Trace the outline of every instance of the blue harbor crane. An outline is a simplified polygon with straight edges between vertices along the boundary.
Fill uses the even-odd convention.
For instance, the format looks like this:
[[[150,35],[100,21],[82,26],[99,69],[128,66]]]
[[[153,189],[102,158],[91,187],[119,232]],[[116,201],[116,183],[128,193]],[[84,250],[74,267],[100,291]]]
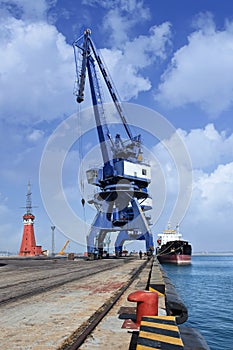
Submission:
[[[150,217],[145,215],[146,211],[152,209],[151,202],[151,198],[148,193],[148,186],[151,181],[151,172],[150,165],[143,162],[141,136],[139,135],[133,136],[124,114],[122,107],[112,81],[106,68],[90,37],[91,33],[90,29],[86,29],[83,35],[73,43],[74,53],[75,57],[77,86],[75,92],[77,102],[80,103],[84,100],[85,83],[88,76],[98,137],[103,160],[103,165],[98,168],[92,168],[86,171],[88,183],[97,187],[98,191],[93,196],[89,203],[95,205],[97,212],[87,237],[87,250],[89,259],[99,258],[103,257],[105,236],[109,233],[116,232],[117,236],[115,244],[115,252],[116,256],[121,256],[124,242],[130,240],[145,240],[147,255],[153,254],[154,247],[152,234],[150,228]],[[116,134],[115,138],[112,138],[106,119],[99,79],[100,73],[103,78],[127,136],[127,139],[122,139],[120,134]],[[82,200],[83,206],[86,202]]]

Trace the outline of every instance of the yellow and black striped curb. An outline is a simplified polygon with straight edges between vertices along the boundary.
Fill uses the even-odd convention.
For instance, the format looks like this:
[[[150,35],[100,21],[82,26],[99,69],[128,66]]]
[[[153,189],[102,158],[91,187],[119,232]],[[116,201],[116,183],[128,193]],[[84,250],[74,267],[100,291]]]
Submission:
[[[180,334],[179,329],[176,323],[176,318],[173,316],[146,316],[142,317],[139,335],[136,350],[183,350],[184,346]]]

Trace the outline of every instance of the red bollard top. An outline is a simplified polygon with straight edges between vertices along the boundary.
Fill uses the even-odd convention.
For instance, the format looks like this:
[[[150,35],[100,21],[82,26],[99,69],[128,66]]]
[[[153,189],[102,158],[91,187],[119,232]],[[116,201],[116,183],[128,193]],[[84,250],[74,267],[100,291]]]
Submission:
[[[154,303],[158,298],[158,294],[155,292],[153,292],[145,290],[139,290],[134,292],[133,291],[130,295],[129,293],[127,300],[131,302],[145,302],[145,300],[147,304]]]

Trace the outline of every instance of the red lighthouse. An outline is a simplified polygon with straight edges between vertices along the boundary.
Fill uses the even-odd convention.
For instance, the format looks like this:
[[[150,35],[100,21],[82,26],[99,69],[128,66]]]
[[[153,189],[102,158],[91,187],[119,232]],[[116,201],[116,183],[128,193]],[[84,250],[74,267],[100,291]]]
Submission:
[[[42,253],[42,248],[41,246],[37,246],[36,243],[34,232],[34,221],[35,217],[31,212],[32,208],[31,197],[30,180],[28,183],[28,188],[26,204],[26,208],[27,212],[24,214],[23,218],[24,228],[22,240],[19,253],[19,256],[32,256],[41,255]]]

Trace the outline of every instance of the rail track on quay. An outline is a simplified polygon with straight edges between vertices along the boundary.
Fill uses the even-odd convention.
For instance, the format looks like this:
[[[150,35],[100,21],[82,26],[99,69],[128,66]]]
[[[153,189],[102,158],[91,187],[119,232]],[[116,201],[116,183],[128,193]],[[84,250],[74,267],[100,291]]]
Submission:
[[[17,282],[12,282],[12,278],[7,280],[1,272],[0,293],[0,305],[12,302],[48,291],[59,287],[67,283],[79,280],[109,270],[116,269],[122,265],[122,260],[108,260],[108,264],[103,264],[103,260],[93,261],[88,261],[80,260],[77,265],[81,262],[81,266],[76,266],[73,264],[68,266],[69,270],[67,270],[67,265],[65,268],[60,266],[61,271],[58,274],[56,266],[59,262],[60,264],[64,263],[55,259],[50,262],[55,265],[45,271],[43,265],[41,270],[38,266],[39,271],[32,271],[27,267],[22,266],[16,278],[21,280]],[[130,259],[123,259],[124,263],[128,263]],[[8,274],[7,269],[4,273]],[[37,276],[35,279],[35,273]]]
[[[84,342],[88,336],[90,336],[92,332],[95,328],[108,313],[115,305],[119,299],[127,290],[135,279],[146,265],[146,261],[144,264],[140,266],[137,270],[135,270],[131,277],[119,290],[100,307],[82,326],[78,328],[71,338],[60,347],[59,350],[74,350],[79,349]]]
[[[79,348],[103,319],[105,319],[123,295],[126,301],[128,291],[142,270],[149,265],[146,260],[142,261],[136,259],[124,258],[122,259],[111,259],[92,261],[81,259],[77,261],[68,261],[62,259],[43,261],[12,261],[0,269],[1,278],[0,287],[0,306],[4,320],[7,316],[7,312],[13,312],[12,319],[16,320],[21,317],[20,326],[21,330],[15,336],[15,343],[20,343],[23,349],[38,349],[38,344],[44,349],[74,350]],[[27,329],[27,337],[33,340],[37,345],[28,347],[23,342],[25,328]],[[3,331],[6,337],[12,334],[15,320],[13,324],[9,323]],[[32,335],[28,334],[28,325],[32,325]],[[33,311],[27,311],[33,309],[37,314],[36,318],[32,316]],[[39,334],[44,334],[44,339],[37,339]],[[70,299],[77,290],[79,294],[75,295],[75,299]],[[50,312],[51,307],[55,312],[55,316]],[[18,349],[17,347],[11,346],[11,350]],[[69,331],[61,329],[65,326]],[[0,344],[5,345],[0,338]],[[55,324],[56,331],[52,331]],[[21,311],[24,316],[19,316]],[[146,288],[146,283],[143,288]]]

